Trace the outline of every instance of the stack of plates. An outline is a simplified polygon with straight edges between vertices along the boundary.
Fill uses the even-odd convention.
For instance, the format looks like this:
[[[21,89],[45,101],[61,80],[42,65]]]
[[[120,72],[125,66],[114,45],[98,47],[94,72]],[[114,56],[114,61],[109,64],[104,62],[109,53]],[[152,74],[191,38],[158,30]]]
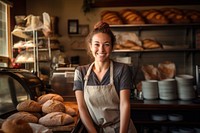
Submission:
[[[177,99],[178,95],[177,97],[177,84],[175,79],[164,79],[166,80],[162,80],[158,82],[159,94],[160,99],[165,100],[173,100]]]
[[[195,98],[195,91],[193,85],[193,76],[189,75],[179,75],[174,78],[177,80],[178,93],[179,99],[184,100],[190,100]]]
[[[156,80],[145,80],[147,81],[142,81],[142,87],[143,97],[146,99],[157,99],[158,97],[158,81]]]

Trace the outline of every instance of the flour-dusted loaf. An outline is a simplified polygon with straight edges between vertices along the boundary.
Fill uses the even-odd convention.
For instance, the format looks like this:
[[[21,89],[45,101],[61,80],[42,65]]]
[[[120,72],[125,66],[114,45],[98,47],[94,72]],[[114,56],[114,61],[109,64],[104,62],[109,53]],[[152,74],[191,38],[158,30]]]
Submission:
[[[147,80],[158,80],[158,68],[153,65],[143,65],[142,67],[142,71],[144,75],[146,81]]]
[[[48,93],[50,94],[45,94],[40,96],[40,97],[37,98],[37,102],[40,104],[42,104],[46,102],[48,100],[55,100],[59,101],[64,102],[64,100],[62,96],[58,94]]]
[[[42,106],[42,112],[46,113],[57,112],[65,112],[65,107],[64,103],[61,102],[56,100],[47,100]]]
[[[3,122],[2,127],[3,132],[8,133],[33,133],[33,131],[29,124],[27,124],[29,123],[25,121],[20,119],[7,119]]]
[[[69,124],[74,122],[74,118],[68,114],[61,112],[51,112],[53,113],[49,113],[39,119],[39,123],[45,126],[60,126]]]
[[[42,107],[38,102],[31,100],[26,100],[22,102],[17,105],[17,107],[16,107],[18,111],[33,112],[41,112],[42,111]]]
[[[8,119],[19,119],[23,120],[27,122],[34,123],[38,123],[38,118],[32,114],[28,112],[19,112],[15,113],[9,116]]]
[[[159,71],[158,75],[160,80],[171,78],[174,78],[176,73],[176,67],[174,63],[170,61],[164,61],[166,62],[159,63],[158,66],[158,73]]]

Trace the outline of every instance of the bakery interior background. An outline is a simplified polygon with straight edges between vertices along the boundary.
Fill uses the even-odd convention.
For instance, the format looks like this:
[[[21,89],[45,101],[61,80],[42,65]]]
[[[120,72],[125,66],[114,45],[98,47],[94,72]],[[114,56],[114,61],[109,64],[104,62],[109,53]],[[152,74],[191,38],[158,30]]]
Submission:
[[[16,0],[14,3],[14,7],[16,4],[19,8],[23,6],[21,1],[25,1],[26,2],[25,7],[26,5],[25,14],[20,14],[17,10],[24,10],[22,9],[14,9],[17,11],[15,11],[13,15],[28,15],[32,14],[37,16],[41,16],[43,12],[47,12],[50,16],[54,16],[58,17],[58,31],[60,36],[58,39],[60,43],[64,50],[66,57],[77,56],[81,57],[80,58],[80,64],[86,64],[91,61],[90,60],[90,59],[86,53],[86,50],[83,50],[84,46],[84,41],[85,37],[75,36],[77,37],[70,37],[67,32],[68,30],[68,26],[67,24],[69,19],[76,19],[78,20],[80,25],[89,25],[89,29],[92,29],[92,27],[96,22],[100,20],[100,13],[105,10],[114,10],[116,11],[127,8],[130,8],[138,10],[151,9],[158,9],[166,7],[175,7],[187,9],[200,9],[199,5],[193,6],[195,5],[175,6],[145,6],[117,7],[108,7],[92,8],[90,12],[84,13],[82,6],[83,6],[83,0],[41,0]]]

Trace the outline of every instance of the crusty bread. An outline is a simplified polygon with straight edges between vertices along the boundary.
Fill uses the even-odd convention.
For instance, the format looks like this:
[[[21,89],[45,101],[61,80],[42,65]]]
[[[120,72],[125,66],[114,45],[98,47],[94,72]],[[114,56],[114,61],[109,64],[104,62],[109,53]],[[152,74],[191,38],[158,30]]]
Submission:
[[[64,103],[61,102],[56,100],[49,100],[45,102],[42,106],[42,112],[46,113],[57,112],[65,112],[65,107]]]
[[[125,24],[144,24],[145,22],[141,15],[135,10],[131,9],[124,9],[119,12],[119,13]]]
[[[40,104],[42,104],[46,102],[48,100],[55,100],[59,101],[64,102],[64,100],[62,96],[58,94],[54,94],[48,93],[50,94],[45,94],[40,96],[40,97],[37,98],[37,102]]]
[[[76,110],[69,106],[65,105],[65,113],[69,114],[69,115],[73,116],[77,115]]]
[[[153,24],[168,24],[169,22],[167,18],[158,10],[154,9],[149,9],[151,10],[146,10],[142,11],[143,18],[144,17],[147,21],[148,23]]]
[[[27,122],[36,123],[38,123],[38,118],[32,114],[27,112],[19,112],[15,113],[8,117],[8,119],[19,119],[23,120]]]
[[[190,19],[192,23],[200,23],[200,11],[199,10],[195,10],[189,9],[191,10],[187,9],[189,10],[183,10],[184,13],[182,14],[184,14]]]
[[[142,68],[143,73],[145,78],[145,80],[158,80],[158,71],[157,67],[156,67],[153,65],[143,65]]]
[[[106,11],[102,11],[101,14],[101,20],[111,25],[118,25],[123,24],[123,22],[121,18],[120,19],[119,15],[117,11],[112,11],[104,10]]]
[[[33,112],[41,112],[42,110],[42,106],[38,103],[36,101],[30,100],[26,100],[18,104],[16,108],[18,111]]]
[[[176,73],[176,71],[175,64],[169,61],[166,61],[162,63],[159,63],[158,68],[158,73],[159,71],[158,75],[160,80],[171,78],[175,78],[174,77]]]
[[[164,16],[168,18],[168,20],[172,21],[170,22],[173,23],[178,23],[176,24],[181,23],[190,23],[190,20],[187,15],[184,14],[181,9],[175,8],[165,8],[161,9],[161,10]]]
[[[65,113],[61,112],[54,112],[47,114],[39,119],[39,123],[45,126],[57,126],[66,125],[74,122],[74,118],[71,116]]]
[[[144,39],[142,42],[143,46],[142,44],[143,48],[147,49],[151,49],[160,48],[162,47],[161,44],[154,40],[150,39]]]
[[[7,119],[3,122],[2,126],[2,130],[6,133],[24,133],[22,132],[29,133],[33,133],[33,131],[29,124],[25,121],[20,119]]]
[[[143,50],[143,48],[133,41],[129,40],[126,40],[124,44],[122,44],[125,48],[123,49],[136,50]]]

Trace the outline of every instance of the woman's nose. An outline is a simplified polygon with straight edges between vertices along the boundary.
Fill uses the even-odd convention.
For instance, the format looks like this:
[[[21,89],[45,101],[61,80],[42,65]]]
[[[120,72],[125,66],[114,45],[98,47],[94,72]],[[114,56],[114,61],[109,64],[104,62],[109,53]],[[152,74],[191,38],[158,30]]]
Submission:
[[[103,52],[101,51],[104,51],[104,45],[100,45],[99,50],[99,51]]]

